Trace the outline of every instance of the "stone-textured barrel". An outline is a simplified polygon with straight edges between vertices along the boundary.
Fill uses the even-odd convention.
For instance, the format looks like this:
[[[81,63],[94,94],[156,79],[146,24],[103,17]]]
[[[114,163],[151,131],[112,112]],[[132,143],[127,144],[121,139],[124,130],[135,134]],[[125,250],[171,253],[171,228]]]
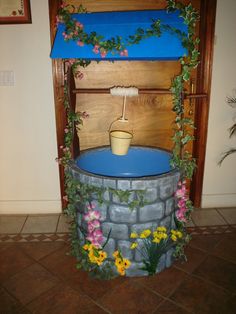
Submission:
[[[95,206],[95,209],[101,212],[101,225],[105,241],[110,231],[110,238],[104,249],[108,253],[108,257],[112,257],[112,253],[119,248],[125,258],[129,258],[132,264],[125,274],[128,276],[144,276],[148,273],[140,269],[142,266],[142,258],[138,252],[130,249],[131,242],[130,235],[133,232],[140,232],[146,229],[153,229],[159,226],[164,226],[169,229],[175,228],[175,223],[174,219],[175,205],[174,193],[176,190],[180,175],[178,170],[172,170],[165,174],[156,176],[136,178],[125,178],[107,177],[93,174],[82,170],[74,164],[71,167],[73,176],[83,183],[98,187],[132,191],[130,194],[131,201],[137,199],[137,190],[144,190],[144,195],[145,205],[139,208],[130,209],[129,205],[119,200],[119,197],[115,194],[106,190],[104,197],[106,201],[101,206],[95,196],[92,201]],[[172,264],[172,257],[173,249],[170,250],[163,254],[158,265],[157,272],[161,271]],[[81,228],[81,211],[78,207],[78,223]]]

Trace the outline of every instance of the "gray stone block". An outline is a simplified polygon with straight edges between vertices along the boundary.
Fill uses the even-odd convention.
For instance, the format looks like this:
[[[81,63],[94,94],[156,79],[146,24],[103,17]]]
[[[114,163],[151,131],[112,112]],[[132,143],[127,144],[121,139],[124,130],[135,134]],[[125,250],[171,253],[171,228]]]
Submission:
[[[116,185],[117,183],[115,182],[118,182],[114,179],[112,179],[104,178],[103,181],[103,185],[105,188],[109,188],[116,189]]]
[[[174,199],[172,196],[171,198],[167,199],[165,203],[165,216],[169,216],[174,210]]]
[[[134,248],[135,253],[135,257],[134,258],[136,262],[141,262],[144,258],[143,254],[145,255],[144,247],[144,243],[142,239],[137,239],[136,241],[138,244],[138,246],[135,250]]]
[[[80,181],[80,173],[72,168],[71,171],[71,175],[72,173],[73,178],[79,181]]]
[[[160,258],[157,268],[157,273],[158,273],[165,269],[165,266],[166,254],[162,254],[162,256]]]
[[[114,239],[110,238],[109,239],[104,248],[104,250],[107,254],[109,259],[110,258],[113,259],[113,254],[116,249],[116,244]],[[104,240],[103,245],[106,242],[107,238],[104,237]]]
[[[168,177],[160,179],[160,198],[163,200],[165,200],[170,197],[173,196],[174,190],[173,182],[173,178],[171,176],[169,177]]]
[[[169,216],[167,217],[165,217],[165,218],[161,220],[159,225],[161,226],[165,226],[167,229],[171,228],[171,217]]]
[[[111,221],[119,223],[133,223],[137,222],[137,210],[135,209],[132,210],[128,207],[113,204],[109,206],[109,213]]]
[[[111,233],[110,236],[115,239],[117,239],[124,240],[129,238],[128,230],[128,226],[124,224],[116,224],[108,222],[103,222],[102,225],[102,231],[104,236],[108,236],[108,235],[111,229]]]
[[[90,183],[89,182],[89,177],[86,175],[82,173],[80,173],[80,182],[86,184]]]
[[[117,180],[117,189],[120,190],[129,190],[131,188],[131,184],[130,180]]]
[[[118,248],[121,252],[123,257],[129,259],[129,260],[133,260],[133,250],[130,249],[130,246],[132,242],[123,240],[119,240],[118,243]]]
[[[135,190],[144,190],[144,180],[132,180],[131,184],[131,188]]]
[[[110,202],[110,193],[107,189],[103,194],[103,199],[108,202]]]
[[[128,202],[123,202],[125,201],[120,200],[119,196],[114,193],[110,193],[112,194],[112,201],[113,203],[122,204],[124,205],[125,204],[131,203],[135,198],[136,197],[136,193],[134,191],[130,191],[129,197],[128,198]]]
[[[132,185],[132,189],[141,190],[145,190],[149,188],[157,188],[159,185],[158,178],[156,179],[148,179],[136,180],[132,180],[131,187]]]
[[[176,229],[175,217],[175,213],[174,212],[171,216],[171,229]]]
[[[103,185],[103,179],[99,177],[93,176],[89,176],[89,180],[88,183],[93,186],[100,187],[104,186]]]
[[[143,223],[137,224],[133,224],[131,227],[131,234],[132,232],[140,234],[143,230],[148,229],[152,230],[152,232],[155,228],[156,230],[157,224],[158,226],[159,221],[155,221],[157,222]]]
[[[157,200],[158,195],[157,188],[148,188],[145,193],[145,196],[144,197],[146,202],[148,203],[152,203]]]
[[[155,220],[163,218],[164,214],[164,203],[160,202],[157,203],[151,204],[150,204],[140,208],[139,213],[139,218],[140,222],[144,222],[148,221]]]
[[[168,268],[169,267],[172,265],[175,259],[173,255],[173,254],[175,250],[176,249],[173,248],[169,249],[166,253],[166,263],[165,261],[166,265],[164,265]]]
[[[144,270],[140,269],[144,266],[143,263],[132,262],[132,263],[128,269],[126,271],[126,276],[130,277],[134,277],[147,276],[148,274],[148,272]]]

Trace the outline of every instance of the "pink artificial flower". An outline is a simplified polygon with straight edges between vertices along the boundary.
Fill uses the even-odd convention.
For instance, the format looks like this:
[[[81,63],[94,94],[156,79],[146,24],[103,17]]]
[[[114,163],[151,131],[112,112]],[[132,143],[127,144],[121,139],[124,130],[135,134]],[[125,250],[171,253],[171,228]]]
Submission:
[[[91,203],[88,203],[90,204],[86,204],[88,205],[86,206],[88,210],[92,210],[96,207],[95,204]]]
[[[101,57],[104,58],[105,58],[107,54],[106,50],[102,50],[100,53]]]
[[[63,198],[64,201],[68,201],[68,196],[66,195],[64,195]]]
[[[66,7],[66,2],[64,1],[62,2],[60,7],[62,8]]]
[[[91,233],[95,230],[99,228],[100,228],[100,221],[98,220],[91,220],[93,221],[88,221],[88,229],[89,233]]]
[[[96,54],[100,53],[99,52],[99,45],[96,44],[93,49],[93,52]]]
[[[84,46],[84,42],[83,42],[80,40],[78,40],[77,43],[77,45],[81,47]]]
[[[89,116],[89,114],[85,111],[83,112],[82,113],[82,118],[88,118]]]
[[[99,220],[100,218],[100,212],[98,211],[88,211],[88,213],[84,215],[84,220],[86,221]]]
[[[179,211],[176,212],[176,216],[179,221],[187,222],[186,218],[183,212],[179,210]]]
[[[68,133],[69,131],[68,127],[67,129],[66,127],[64,130],[65,133]]]
[[[68,61],[70,65],[72,65],[77,61],[74,59],[69,59]]]
[[[120,56],[128,56],[128,51],[129,50],[125,49],[120,52]]]
[[[101,230],[94,230],[93,232],[89,233],[89,235],[85,238],[89,241],[95,246],[98,247],[100,247],[103,241],[103,235]]]
[[[81,23],[77,21],[75,24],[76,26],[77,27],[81,29],[83,29],[83,24],[81,24]]]

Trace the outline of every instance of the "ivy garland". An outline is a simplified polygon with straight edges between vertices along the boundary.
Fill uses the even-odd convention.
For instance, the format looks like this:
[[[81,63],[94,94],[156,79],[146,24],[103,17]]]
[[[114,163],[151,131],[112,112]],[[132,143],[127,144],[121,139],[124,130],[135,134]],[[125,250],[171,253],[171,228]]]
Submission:
[[[180,220],[181,215],[177,216],[176,221],[179,230],[185,234],[182,242],[176,246],[176,256],[184,256],[184,247],[189,240],[189,235],[186,234],[185,228],[185,224],[193,208],[192,203],[186,194],[185,179],[191,179],[197,164],[189,151],[185,148],[188,143],[194,140],[192,133],[194,126],[193,120],[184,116],[185,111],[183,102],[184,98],[183,92],[186,84],[190,79],[191,71],[198,66],[199,53],[198,49],[199,39],[195,35],[195,27],[199,17],[198,12],[193,8],[192,4],[185,5],[174,0],[167,0],[167,12],[172,12],[179,9],[180,14],[188,28],[188,33],[186,34],[168,25],[162,25],[160,20],[153,21],[150,28],[146,30],[139,28],[134,35],[128,37],[127,44],[130,45],[137,44],[144,39],[152,36],[156,36],[160,37],[163,31],[167,31],[181,38],[182,44],[188,51],[188,56],[180,58],[181,69],[181,73],[173,78],[171,88],[173,95],[173,110],[176,114],[174,127],[173,146],[173,156],[171,162],[171,166],[180,170],[181,176],[179,189],[177,197],[180,210],[184,202],[185,211]],[[67,203],[65,213],[72,218],[71,229],[72,233],[71,236],[72,254],[79,259],[78,268],[86,263],[79,248],[78,229],[76,205],[91,202],[92,195],[96,194],[100,202],[104,202],[104,191],[98,188],[89,186],[80,182],[73,177],[71,169],[72,158],[71,151],[75,123],[78,130],[87,116],[86,112],[72,112],[69,105],[68,88],[67,83],[65,80],[64,94],[65,96],[64,103],[67,116],[67,125],[65,129],[65,146],[61,148],[63,152],[62,157],[58,159],[59,163],[63,165],[65,169],[65,189],[66,195],[64,199]],[[83,25],[71,17],[71,13],[84,13],[87,11],[81,5],[77,8],[72,5],[62,4],[57,17],[57,23],[65,23],[65,31],[63,34],[65,40],[75,40],[80,47],[85,44],[92,45],[94,53],[100,53],[103,58],[109,51],[113,54],[118,53],[122,56],[127,56],[128,52],[120,36],[106,40],[100,35],[95,32],[88,34],[83,30]],[[77,71],[78,66],[86,67],[91,61],[78,59],[70,59],[63,62],[69,62],[76,77],[82,78],[81,72]],[[127,191],[119,191],[115,190],[110,192],[114,193],[128,203],[129,195]],[[137,206],[143,206],[144,202],[141,194],[139,201],[130,205],[131,208]],[[109,278],[111,269],[108,266],[108,272],[103,270],[102,278]]]

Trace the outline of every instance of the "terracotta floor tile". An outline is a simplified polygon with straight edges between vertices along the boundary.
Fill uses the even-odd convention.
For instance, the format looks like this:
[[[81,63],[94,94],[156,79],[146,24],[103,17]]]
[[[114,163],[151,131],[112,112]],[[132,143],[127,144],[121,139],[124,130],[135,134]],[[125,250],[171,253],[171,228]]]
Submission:
[[[40,263],[50,271],[61,278],[61,279],[65,280],[69,278],[77,273],[76,264],[76,259],[72,256],[69,255],[70,249],[69,245],[64,245],[63,247],[57,250],[49,255],[45,257],[40,260]]]
[[[135,281],[129,281],[113,289],[106,294],[100,299],[96,301],[113,314],[117,314],[117,313],[121,314],[125,313],[129,314],[144,313],[152,313],[156,309],[158,305],[163,299],[159,296],[146,289]]]
[[[63,215],[60,215],[58,224],[56,232],[61,233],[69,232],[70,230],[70,223],[71,219],[66,216],[62,214]]]
[[[143,278],[138,279],[138,282],[143,285],[162,295],[167,297],[169,295],[175,290],[184,279],[186,277],[186,273],[174,267],[172,267],[165,270],[160,273],[153,276],[141,277]]]
[[[81,313],[92,314],[103,314],[108,313],[94,303],[91,299],[84,295],[79,294],[79,293],[68,286],[60,285],[53,288],[49,291],[45,293],[31,303],[26,306],[32,313],[37,314],[45,314],[49,313],[54,314],[54,313],[59,314],[72,314]]]
[[[31,257],[35,260],[39,260],[44,257],[61,248],[65,246],[65,243],[63,242],[31,242],[27,243],[19,243],[18,245],[27,255]]]
[[[168,301],[164,301],[153,314],[188,314],[189,312],[173,303],[167,300]]]
[[[187,272],[190,273],[200,265],[203,261],[206,256],[206,252],[204,252],[195,248],[188,246],[185,250],[185,254],[187,258],[187,262],[177,261],[173,264],[178,268]]]
[[[33,216],[28,216],[28,217],[26,221],[22,230],[22,233],[52,233],[56,232],[57,222],[58,224],[59,215],[37,215]]]
[[[205,210],[203,209],[199,209],[201,210],[197,210],[193,211],[192,216],[191,214],[192,219],[196,226],[206,226],[219,225],[223,225],[227,224],[225,220],[222,217],[216,210],[212,209]]]
[[[27,309],[23,308],[23,307],[20,303],[7,293],[4,289],[0,287],[0,313],[5,314],[26,314],[30,313]]]
[[[214,248],[222,239],[222,234],[218,234],[216,235],[193,235],[191,240],[189,244],[192,247],[200,249],[208,252],[214,249]]]
[[[27,215],[18,216],[8,215],[0,215],[0,234],[7,233],[11,234],[20,232],[24,224],[27,217]]]
[[[228,291],[236,292],[236,265],[233,263],[214,256],[209,255],[207,258],[194,272],[194,274],[203,278],[224,288],[230,290]]]
[[[200,304],[196,313],[197,314],[235,314],[236,304],[236,296],[231,296],[222,291],[219,292],[219,290],[214,288],[212,288],[210,295],[207,296],[202,304]]]
[[[177,289],[170,298],[178,304],[181,305],[188,310],[192,312],[197,313],[197,312],[202,313],[200,309],[211,310],[221,304],[222,300],[228,299],[228,294],[226,294],[225,290],[216,287],[196,277],[188,276],[184,281]],[[224,314],[224,312],[217,312],[220,314]],[[208,313],[210,313],[217,313],[213,311]]]
[[[4,287],[13,295],[24,305],[28,303],[37,297],[44,292],[48,290],[54,286],[59,283],[59,280],[49,272],[39,265],[35,263],[27,268],[21,272],[12,277],[4,283]]]
[[[12,245],[7,248],[5,247],[4,251],[0,253],[0,266],[1,264],[0,271],[0,282],[4,282],[4,281],[20,271],[33,263],[34,261],[15,245]]]
[[[220,209],[217,209],[228,223],[231,224],[236,224],[236,208],[224,208]]]
[[[76,269],[76,261],[74,257],[65,255],[69,250],[68,246],[51,254],[47,257],[40,260],[40,263],[54,274],[64,281],[74,289],[81,293],[85,293],[93,299],[95,300],[99,298],[112,288],[117,286],[128,280],[128,278],[123,278],[119,277],[112,280],[104,281],[94,279],[90,277],[88,273],[80,270]]]
[[[224,235],[224,236],[221,242],[216,246],[212,252],[212,254],[217,255],[215,256],[221,257],[228,260],[233,262],[236,263],[236,233],[232,234],[230,234]]]

